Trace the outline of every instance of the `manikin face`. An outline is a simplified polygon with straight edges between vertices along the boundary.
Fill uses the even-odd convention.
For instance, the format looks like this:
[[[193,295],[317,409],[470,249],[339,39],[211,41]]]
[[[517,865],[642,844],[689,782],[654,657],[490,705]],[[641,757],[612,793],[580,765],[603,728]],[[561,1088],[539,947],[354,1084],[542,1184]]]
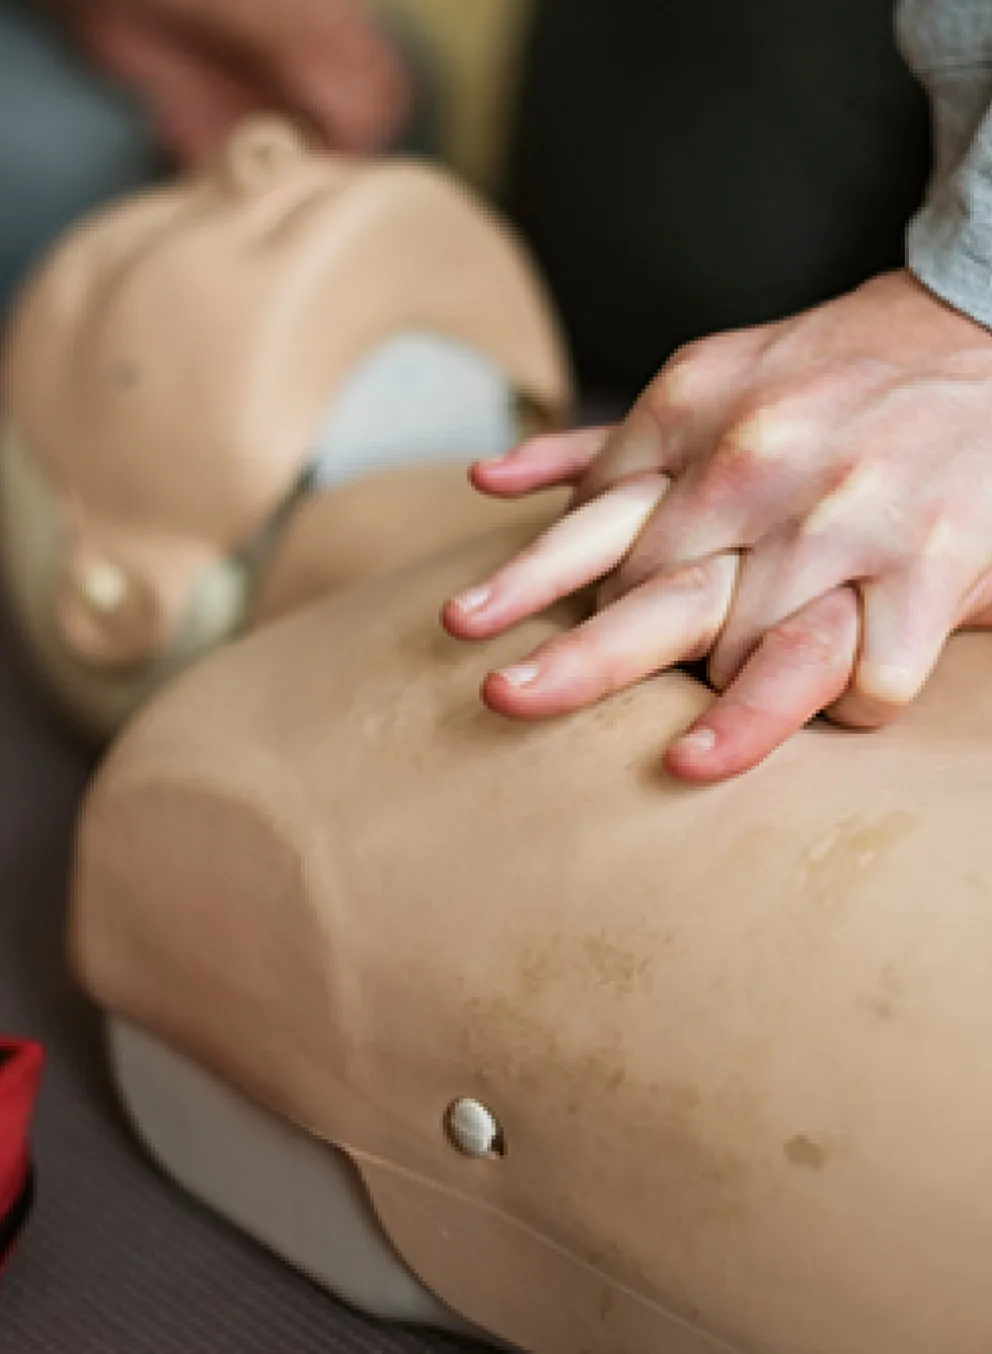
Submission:
[[[175,636],[162,647],[153,647],[160,612],[154,590],[142,579],[137,563],[123,552],[82,558],[73,553],[73,540],[65,505],[30,448],[12,423],[0,426],[0,562],[8,601],[39,676],[86,734],[99,740],[111,735],[154,690],[193,659],[235,632],[250,589],[250,575],[233,559],[214,559],[196,579]],[[138,648],[143,638],[150,641],[144,654]]]
[[[43,678],[87,729],[102,739],[172,673],[239,630],[266,555],[300,495],[337,474],[402,461],[405,451],[464,459],[506,448],[516,435],[512,384],[489,353],[443,334],[444,273],[431,280],[442,324],[434,325],[423,291],[424,262],[408,251],[401,170],[374,169],[312,152],[290,125],[267,120],[243,126],[210,173],[129,199],[84,224],[64,240],[24,292],[7,346],[0,467],[0,558],[16,617]],[[383,284],[376,250],[400,276]]]

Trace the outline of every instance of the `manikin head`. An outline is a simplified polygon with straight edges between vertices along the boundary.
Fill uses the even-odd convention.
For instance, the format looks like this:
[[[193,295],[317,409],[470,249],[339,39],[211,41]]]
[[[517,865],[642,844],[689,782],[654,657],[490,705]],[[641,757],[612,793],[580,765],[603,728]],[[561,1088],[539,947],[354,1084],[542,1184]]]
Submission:
[[[554,423],[568,404],[568,382],[557,332],[527,261],[503,227],[442,173],[409,162],[362,163],[317,153],[289,123],[264,118],[242,125],[210,171],[128,198],[86,221],[62,240],[23,290],[4,349],[0,462],[0,548],[10,601],[44,681],[84,728],[105,737],[169,675],[241,628],[264,563],[294,507],[314,486],[362,471],[364,458],[402,460],[404,432],[382,427],[390,396],[408,411],[418,396],[427,407],[407,438],[451,457],[453,433],[466,434],[465,459],[516,436],[516,401]],[[447,391],[461,392],[457,411]]]

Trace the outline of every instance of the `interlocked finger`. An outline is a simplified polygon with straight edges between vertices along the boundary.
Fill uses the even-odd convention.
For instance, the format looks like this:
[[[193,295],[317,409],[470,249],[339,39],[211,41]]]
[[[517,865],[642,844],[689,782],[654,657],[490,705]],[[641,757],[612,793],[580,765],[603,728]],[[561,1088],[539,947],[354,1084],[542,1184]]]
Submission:
[[[520,718],[542,718],[584,708],[680,662],[706,653],[722,623],[733,593],[738,557],[729,554],[649,582],[569,633],[550,641],[517,665],[490,675],[484,686],[484,698],[493,709]]]
[[[801,612],[768,632],[729,688],[669,751],[665,763],[680,778],[700,782],[714,782],[751,770],[815,716],[836,700],[848,685],[857,653],[859,618],[858,600],[852,588],[841,588],[810,603]]]
[[[447,630],[458,637],[480,639],[500,633],[567,596],[595,582],[614,569],[628,551],[668,488],[666,479],[655,475],[620,486],[560,519],[531,546],[485,582],[449,602],[442,613]]]

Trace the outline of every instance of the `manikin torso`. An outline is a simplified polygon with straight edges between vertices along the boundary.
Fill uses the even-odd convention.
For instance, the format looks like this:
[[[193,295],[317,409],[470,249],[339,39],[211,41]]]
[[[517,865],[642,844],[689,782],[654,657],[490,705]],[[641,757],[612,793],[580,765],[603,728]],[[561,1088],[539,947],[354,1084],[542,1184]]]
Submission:
[[[318,1139],[342,1146],[357,1165],[387,1234],[410,1269],[445,1303],[488,1332],[538,1354],[934,1354],[986,1354],[992,1342],[986,1271],[992,1247],[992,1072],[992,960],[985,820],[992,797],[992,715],[986,637],[956,639],[923,698],[890,730],[863,736],[814,725],[748,778],[704,791],[675,784],[660,769],[660,751],[709,698],[689,677],[673,672],[578,717],[516,726],[482,709],[476,693],[482,674],[569,621],[564,610],[484,647],[460,646],[439,632],[439,602],[507,556],[522,533],[512,528],[314,605],[211,658],[162,697],[126,734],[98,780],[82,822],[73,925],[78,968],[95,1000]],[[486,1107],[501,1130],[497,1152],[476,1159],[453,1150],[445,1116],[463,1098]]]

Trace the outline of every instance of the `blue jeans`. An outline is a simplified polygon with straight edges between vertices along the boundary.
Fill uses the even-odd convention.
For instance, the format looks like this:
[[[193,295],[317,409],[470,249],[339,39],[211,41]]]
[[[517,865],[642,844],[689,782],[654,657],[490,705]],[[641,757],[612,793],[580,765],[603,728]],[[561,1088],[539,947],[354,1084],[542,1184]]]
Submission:
[[[0,0],[0,319],[5,314],[21,277],[62,231],[99,203],[149,182],[163,172],[165,164],[148,121],[140,108],[122,90],[90,69],[63,38],[59,29],[38,13],[38,7],[15,0]],[[414,68],[420,70],[420,104],[403,148],[429,154],[434,140],[429,78],[417,43],[406,33],[396,35]]]

